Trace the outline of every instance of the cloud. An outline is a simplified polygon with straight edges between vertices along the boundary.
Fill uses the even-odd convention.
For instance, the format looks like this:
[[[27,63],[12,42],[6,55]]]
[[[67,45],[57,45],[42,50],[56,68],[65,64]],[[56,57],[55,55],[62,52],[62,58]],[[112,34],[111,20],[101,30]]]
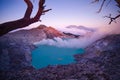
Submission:
[[[73,48],[85,48],[97,40],[106,36],[106,35],[115,34],[120,34],[119,27],[118,26],[116,27],[102,27],[95,30],[97,31],[90,33],[82,35],[84,36],[82,37],[70,39],[64,39],[57,37],[53,39],[43,39],[42,41],[34,43],[36,46],[43,45],[48,45],[60,47]]]
[[[78,38],[68,39],[64,39],[57,37],[53,39],[43,39],[42,41],[34,43],[34,45],[38,46],[41,45],[47,45],[60,47],[73,48],[85,48],[86,47],[101,37],[102,37],[102,34],[98,33],[100,34],[96,33],[98,34],[93,34],[90,36],[86,36]]]
[[[85,31],[94,32],[96,30],[94,29],[83,26],[70,25],[65,28],[77,29],[84,30]]]

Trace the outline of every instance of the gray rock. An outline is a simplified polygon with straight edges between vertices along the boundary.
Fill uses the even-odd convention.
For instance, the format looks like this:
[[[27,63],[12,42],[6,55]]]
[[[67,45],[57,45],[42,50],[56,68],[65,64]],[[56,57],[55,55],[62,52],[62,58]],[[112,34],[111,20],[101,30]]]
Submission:
[[[2,67],[0,66],[0,76],[1,80],[69,80],[73,79],[78,80],[119,80],[120,78],[120,35],[111,35],[104,38],[93,43],[93,44],[86,48],[86,53],[81,55],[82,54],[76,54],[75,57],[77,62],[76,63],[72,63],[67,65],[63,65],[49,66],[48,67],[37,70],[33,68],[30,64],[31,60],[31,50],[35,48],[34,47],[31,43],[35,41],[42,40],[40,39],[46,38],[45,34],[42,38],[36,38],[37,36],[41,36],[43,34],[38,35],[35,31],[36,37],[30,37],[29,38],[30,33],[28,34],[25,30],[25,37],[21,37],[24,35],[19,32],[20,34],[16,36],[13,33],[9,34],[6,35],[0,38],[0,64]],[[36,39],[36,40],[34,40],[32,39]],[[30,39],[31,39],[31,40],[27,40]],[[28,35],[28,39],[27,37]]]

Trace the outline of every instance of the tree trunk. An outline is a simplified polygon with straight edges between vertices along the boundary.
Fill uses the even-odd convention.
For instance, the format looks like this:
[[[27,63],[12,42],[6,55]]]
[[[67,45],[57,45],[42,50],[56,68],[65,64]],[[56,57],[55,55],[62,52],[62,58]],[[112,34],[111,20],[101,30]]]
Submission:
[[[40,18],[42,14],[49,11],[50,10],[52,9],[44,10],[45,6],[44,7],[45,0],[39,0],[39,8],[37,13],[34,18],[30,18],[30,16],[32,12],[33,6],[30,0],[24,0],[24,1],[27,5],[27,9],[23,18],[18,20],[8,22],[1,24],[0,25],[0,36],[1,36],[11,31],[16,29],[25,27],[35,22],[39,21]]]

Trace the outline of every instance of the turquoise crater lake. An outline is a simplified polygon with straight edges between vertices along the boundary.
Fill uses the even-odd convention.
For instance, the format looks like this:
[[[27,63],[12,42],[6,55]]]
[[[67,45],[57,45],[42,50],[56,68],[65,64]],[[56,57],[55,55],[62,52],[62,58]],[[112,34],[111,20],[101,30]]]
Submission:
[[[49,65],[62,65],[69,64],[75,62],[73,55],[79,53],[81,54],[84,53],[84,49],[70,48],[59,47],[47,45],[39,45],[36,49],[32,51],[32,63],[33,67],[35,67],[37,69],[43,68],[48,66]]]

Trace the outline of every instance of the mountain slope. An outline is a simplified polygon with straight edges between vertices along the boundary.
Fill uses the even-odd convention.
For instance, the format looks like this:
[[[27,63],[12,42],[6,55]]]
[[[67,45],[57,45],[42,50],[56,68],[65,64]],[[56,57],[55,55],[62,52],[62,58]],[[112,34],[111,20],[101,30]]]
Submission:
[[[101,72],[102,72],[107,75],[106,77],[108,77],[108,80],[119,80],[120,78],[120,34],[116,35],[110,35],[93,43],[93,44],[86,48],[86,53],[82,55],[75,55],[76,59],[79,63],[87,63],[91,62],[97,65],[99,65],[99,68],[101,68]],[[105,75],[103,76],[105,77]],[[105,80],[107,80],[106,78]]]
[[[21,39],[25,41],[26,39],[26,42],[32,43],[42,40],[42,39],[51,38],[64,36],[64,34],[57,30],[51,27],[48,27],[44,25],[41,25],[36,28],[31,29],[27,30],[21,30],[11,33],[10,33],[4,36],[12,38],[13,36],[13,39]]]
[[[53,28],[44,26],[45,25],[40,25],[39,27],[28,30],[22,30],[11,33],[9,33],[1,37],[0,38],[0,63],[1,67],[0,65],[0,70],[17,70],[27,67],[31,66],[31,59],[32,61],[31,55],[31,51],[36,47],[32,44],[35,42],[38,42],[42,40],[43,39],[58,37],[64,36],[64,34],[62,34],[62,33],[58,31]]]
[[[65,36],[63,33],[58,31],[52,27],[46,27],[48,28],[44,28],[43,31],[46,33],[47,37],[47,38],[51,38],[58,37]]]
[[[110,35],[106,37],[95,42],[88,47],[86,49],[86,53],[82,55],[78,54],[75,55],[76,63],[72,63],[67,65],[63,65],[49,66],[45,68],[38,70],[33,69],[35,68],[29,67],[18,67],[16,69],[14,65],[11,69],[6,69],[6,71],[1,71],[0,76],[2,80],[17,80],[15,79],[24,80],[45,80],[61,80],[63,79],[68,80],[72,79],[83,80],[119,80],[120,78],[120,34],[116,35]],[[17,66],[20,64],[18,60],[21,59],[20,55],[19,55],[15,53],[16,55],[13,59],[14,60],[18,61],[16,62],[11,62],[13,63]],[[4,50],[1,51],[5,52],[7,53],[1,56],[6,57],[4,58],[4,62],[7,62],[8,59],[5,59],[8,57],[5,55],[9,54]],[[23,62],[24,62],[24,60],[20,60]],[[17,59],[15,58],[16,56],[17,58]],[[15,70],[13,69],[14,67],[15,69]],[[5,50],[5,45],[4,48]],[[21,68],[20,70],[18,69]],[[7,63],[6,64],[7,66]]]

